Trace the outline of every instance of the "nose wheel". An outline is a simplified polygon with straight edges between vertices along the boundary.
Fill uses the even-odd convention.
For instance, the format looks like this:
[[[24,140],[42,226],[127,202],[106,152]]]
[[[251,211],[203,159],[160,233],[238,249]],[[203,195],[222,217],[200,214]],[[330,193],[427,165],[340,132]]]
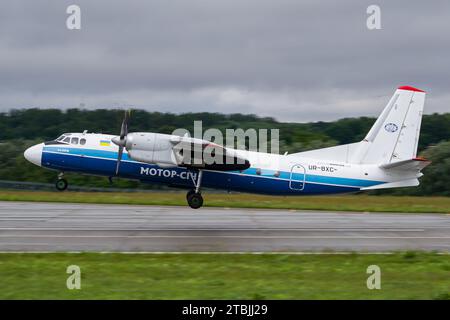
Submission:
[[[202,170],[199,170],[197,179],[194,181],[195,189],[189,190],[187,193],[186,197],[188,204],[191,208],[196,209],[200,208],[203,204],[203,198],[200,192],[201,185],[203,172]]]
[[[60,172],[58,175],[57,182],[56,180],[55,186],[58,191],[63,191],[67,189],[68,185],[68,184],[67,180],[63,178],[64,176],[64,172]]]
[[[58,179],[55,184],[56,189],[59,191],[63,191],[67,189],[68,185],[68,183],[66,179],[62,178],[58,178]]]

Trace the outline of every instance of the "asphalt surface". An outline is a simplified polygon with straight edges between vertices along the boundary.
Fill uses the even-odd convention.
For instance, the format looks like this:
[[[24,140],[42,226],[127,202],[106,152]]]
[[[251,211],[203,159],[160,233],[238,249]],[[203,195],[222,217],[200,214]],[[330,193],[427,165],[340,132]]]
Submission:
[[[433,250],[450,252],[450,216],[443,214],[396,214],[271,210],[204,208],[197,210],[184,207],[137,206],[19,202],[0,202],[0,251],[77,251],[168,252],[278,252],[345,251],[383,252],[399,250]]]

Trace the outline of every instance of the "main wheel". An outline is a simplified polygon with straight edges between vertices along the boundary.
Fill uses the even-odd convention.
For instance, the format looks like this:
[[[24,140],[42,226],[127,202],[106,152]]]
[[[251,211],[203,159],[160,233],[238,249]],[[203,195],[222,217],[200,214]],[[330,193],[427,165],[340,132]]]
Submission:
[[[200,208],[203,204],[203,199],[200,193],[193,193],[189,195],[187,199],[188,203],[191,208],[196,209]]]
[[[62,178],[57,180],[55,186],[57,190],[62,191],[66,190],[68,186],[68,184],[67,180],[66,180]]]
[[[189,201],[189,197],[193,194],[195,194],[195,190],[193,189],[192,189],[188,191],[186,195],[186,200]]]

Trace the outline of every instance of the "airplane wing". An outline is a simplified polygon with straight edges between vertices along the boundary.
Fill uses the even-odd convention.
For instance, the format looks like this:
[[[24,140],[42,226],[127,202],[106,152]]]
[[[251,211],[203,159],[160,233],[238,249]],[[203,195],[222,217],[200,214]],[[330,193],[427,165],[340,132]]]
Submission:
[[[250,162],[237,154],[233,151],[212,142],[205,140],[188,137],[172,136],[170,141],[173,145],[174,156],[179,166],[202,169],[225,171],[244,170],[250,167]]]
[[[206,140],[194,138],[187,136],[170,135],[150,132],[128,132],[129,111],[126,111],[121,128],[120,135],[111,139],[113,143],[118,146],[118,154],[116,170],[116,174],[118,174],[121,161],[124,149],[126,149],[128,157],[134,160],[157,165],[161,167],[173,167],[178,166],[190,168],[211,170],[226,171],[244,170],[250,167],[250,162],[238,154],[234,151]]]

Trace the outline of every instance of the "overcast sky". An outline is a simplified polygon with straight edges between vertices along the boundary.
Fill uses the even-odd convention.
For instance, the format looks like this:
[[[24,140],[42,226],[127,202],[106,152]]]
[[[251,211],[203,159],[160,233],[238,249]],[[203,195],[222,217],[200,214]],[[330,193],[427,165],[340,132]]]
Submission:
[[[242,112],[274,117],[279,120],[300,122],[379,114],[398,85],[412,85],[427,91],[426,113],[450,111],[450,1],[387,1],[213,0],[106,1],[4,0],[0,5],[0,111],[23,107],[60,108],[80,107],[89,108],[122,108],[128,106],[154,111],[182,113],[204,111],[227,113]],[[66,25],[66,7],[74,3],[81,7],[81,30],[67,30]],[[381,30],[368,30],[366,9],[372,3],[381,7]]]

